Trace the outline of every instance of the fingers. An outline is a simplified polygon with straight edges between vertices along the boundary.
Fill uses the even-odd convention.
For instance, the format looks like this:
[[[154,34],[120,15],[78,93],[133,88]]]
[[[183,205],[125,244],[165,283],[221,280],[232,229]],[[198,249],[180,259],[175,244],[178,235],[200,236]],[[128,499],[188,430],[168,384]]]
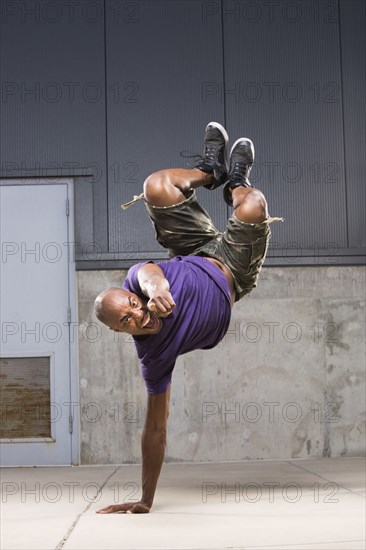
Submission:
[[[96,513],[100,514],[123,513],[149,513],[149,508],[145,504],[139,503],[134,504],[130,503],[125,503],[127,504],[111,505],[96,511]]]
[[[156,313],[160,316],[165,316],[169,315],[176,306],[176,305],[170,293],[166,293],[164,296],[160,295],[156,296],[149,300],[147,306],[149,310]]]
[[[122,508],[126,505],[111,505],[97,511],[96,513],[103,514],[115,513],[123,511],[126,511]]]
[[[158,297],[156,300],[156,305],[161,309],[163,313],[169,311],[171,311],[175,306],[174,302],[170,301],[169,300],[163,297]]]
[[[149,304],[148,305],[148,309],[153,312],[157,314],[159,317],[163,317],[169,315],[172,311],[172,309],[168,306],[164,305],[162,302],[158,301],[155,299],[153,303]]]
[[[169,312],[173,309],[175,308],[175,304],[172,298],[168,299],[167,297],[159,296],[154,299],[157,309],[163,313]]]

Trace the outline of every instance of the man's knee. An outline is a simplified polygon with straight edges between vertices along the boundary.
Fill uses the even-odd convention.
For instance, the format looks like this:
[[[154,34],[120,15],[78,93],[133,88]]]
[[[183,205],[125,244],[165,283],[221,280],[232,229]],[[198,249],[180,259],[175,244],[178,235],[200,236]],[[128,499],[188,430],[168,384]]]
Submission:
[[[244,221],[248,220],[249,223],[262,223],[268,216],[268,208],[266,199],[262,192],[257,189],[237,188],[239,192],[233,193],[233,205],[237,216]]]
[[[162,199],[167,192],[168,179],[165,171],[160,171],[151,174],[145,181],[143,186],[144,194],[146,201],[151,204],[154,204]]]
[[[259,217],[263,217],[265,220],[268,215],[266,198],[262,192],[254,188],[252,193],[247,196],[247,201],[252,212]]]

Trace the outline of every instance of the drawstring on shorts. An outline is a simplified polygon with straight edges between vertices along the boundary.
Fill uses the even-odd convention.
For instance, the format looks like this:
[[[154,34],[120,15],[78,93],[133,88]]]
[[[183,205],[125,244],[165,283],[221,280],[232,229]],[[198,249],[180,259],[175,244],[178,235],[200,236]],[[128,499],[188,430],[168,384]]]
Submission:
[[[141,195],[134,195],[132,200],[125,203],[121,204],[121,208],[125,210],[126,209],[127,209],[135,203],[140,200],[144,200],[144,193],[139,194]]]

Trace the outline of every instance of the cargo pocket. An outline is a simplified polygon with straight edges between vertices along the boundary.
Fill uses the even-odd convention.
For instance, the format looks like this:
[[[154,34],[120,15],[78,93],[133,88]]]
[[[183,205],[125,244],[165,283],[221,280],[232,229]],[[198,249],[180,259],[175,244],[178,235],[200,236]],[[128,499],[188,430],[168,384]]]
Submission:
[[[248,270],[246,275],[256,275],[258,274],[263,263],[267,252],[269,240],[268,236],[267,237],[259,238],[256,242],[251,245],[251,258]]]

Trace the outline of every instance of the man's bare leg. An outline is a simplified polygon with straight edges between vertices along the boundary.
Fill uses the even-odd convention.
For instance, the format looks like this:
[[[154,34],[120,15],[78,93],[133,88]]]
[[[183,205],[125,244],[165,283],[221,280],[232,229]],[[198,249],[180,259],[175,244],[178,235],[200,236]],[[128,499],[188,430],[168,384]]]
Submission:
[[[205,173],[198,169],[168,169],[153,173],[146,180],[144,184],[144,196],[149,205],[161,207],[174,205],[186,200],[186,196],[182,193],[191,189],[195,189],[213,182],[213,175]],[[262,192],[255,188],[237,187],[232,190],[233,207],[235,215],[239,220],[248,223],[261,223],[268,217],[267,202]]]
[[[227,176],[226,147],[229,139],[225,128],[220,124],[216,122],[210,122],[206,127],[204,135],[204,154],[192,169],[168,169],[153,173],[147,179],[144,184],[144,197],[148,204],[158,207],[163,207],[170,206],[182,202],[187,199],[186,193],[188,190],[204,186],[211,190],[223,184],[226,180]]]
[[[254,162],[255,151],[252,141],[248,138],[239,138],[233,145],[230,154],[230,166],[228,175],[228,179],[223,188],[224,198],[227,203],[233,206],[235,216],[242,222],[254,224],[259,224],[265,221],[268,217],[268,211],[266,199],[261,191],[252,187],[248,179]]]
[[[168,169],[153,173],[144,181],[144,193],[145,199],[150,205],[160,207],[169,206],[180,203],[188,198],[183,193],[190,189],[194,189],[213,182],[213,175],[203,172],[198,169],[178,169]]]

